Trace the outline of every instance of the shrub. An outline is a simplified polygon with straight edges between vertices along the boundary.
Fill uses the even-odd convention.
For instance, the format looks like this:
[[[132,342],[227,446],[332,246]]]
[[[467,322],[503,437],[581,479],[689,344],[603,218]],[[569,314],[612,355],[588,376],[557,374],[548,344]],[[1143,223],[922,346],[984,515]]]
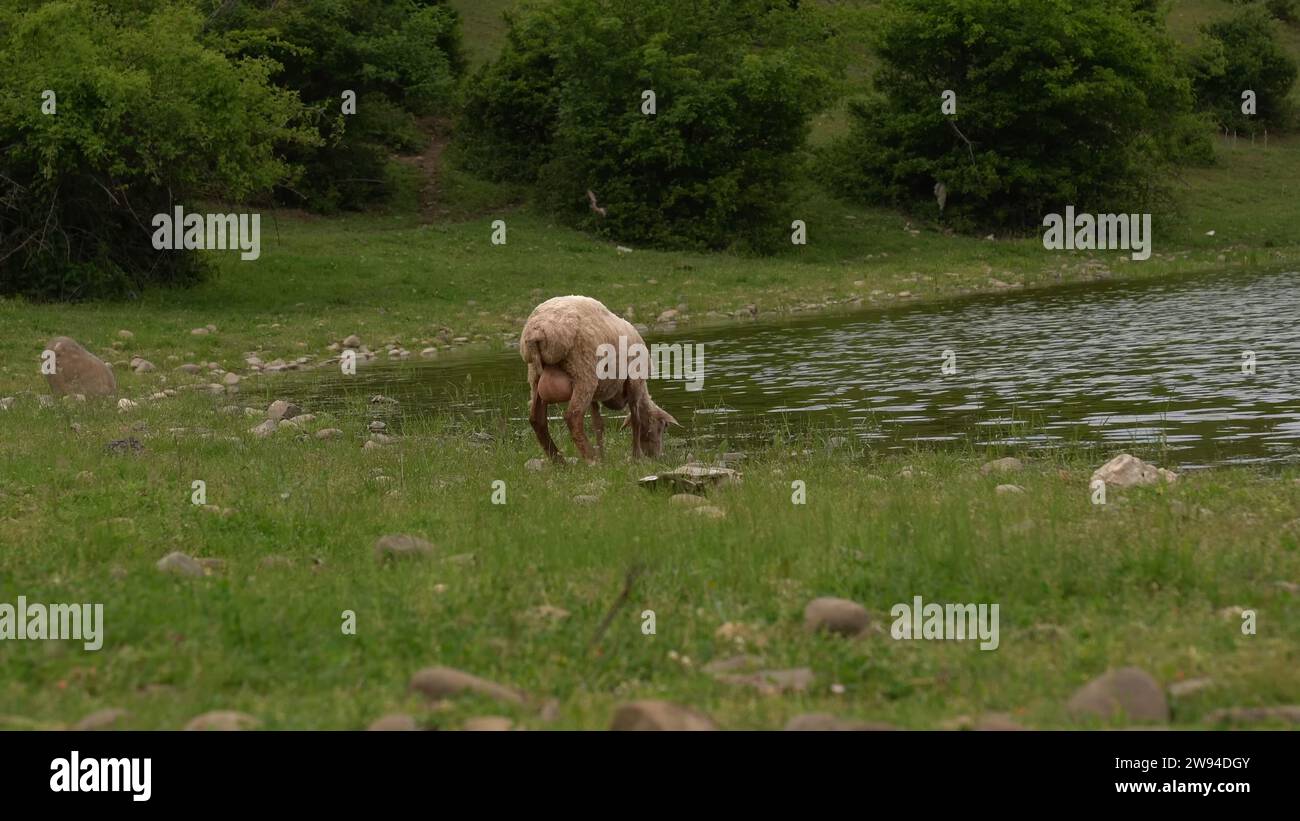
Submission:
[[[1133,4],[1116,0],[888,0],[873,47],[880,61],[874,95],[851,105],[851,131],[821,155],[821,172],[840,193],[871,202],[895,204],[922,215],[937,216],[936,183],[943,183],[948,194],[944,219],[961,229],[1026,228],[1039,225],[1043,215],[1071,204],[1082,210],[1143,210],[1159,197],[1161,169],[1175,158],[1208,157],[1208,138],[1192,118],[1189,81],[1178,72],[1174,49],[1158,16],[1132,13]],[[956,115],[941,111],[943,91],[956,92]]]
[[[1297,63],[1285,53],[1278,41],[1276,24],[1263,9],[1251,5],[1229,18],[1202,27],[1204,39],[1192,58],[1192,77],[1198,106],[1212,115],[1221,128],[1250,133],[1266,128],[1283,129],[1290,126],[1293,114],[1287,97],[1297,75]],[[1256,114],[1250,117],[1242,112],[1242,92],[1248,89],[1256,94]]]
[[[476,75],[467,93],[459,132],[470,167],[493,178],[535,184],[545,205],[585,227],[623,241],[672,246],[769,248],[788,231],[789,216],[781,211],[812,114],[830,102],[844,61],[816,11],[798,4],[768,0],[726,0],[705,4],[681,0],[557,0],[530,8],[509,21],[508,40],[499,59]],[[643,114],[644,90],[655,94],[655,114]],[[598,216],[589,206],[586,191],[594,191],[606,216]]]
[[[318,146],[299,146],[286,157],[305,171],[298,187],[277,191],[279,201],[315,210],[359,209],[392,198],[393,186],[388,168],[391,150],[415,150],[425,139],[415,127],[414,117],[448,113],[457,80],[464,68],[457,12],[443,3],[400,0],[204,0],[212,19],[211,41],[231,55],[270,58],[280,65],[274,81],[297,93],[310,110],[320,140]],[[355,115],[342,113],[342,93],[350,89],[357,97]]]
[[[274,145],[308,140],[311,136],[294,127],[302,109],[292,94],[269,84],[270,65],[257,59],[234,62],[199,42],[202,19],[193,9],[168,3],[118,16],[90,0],[31,1],[0,5],[0,230],[0,293],[23,293],[39,298],[69,299],[135,292],[148,284],[190,282],[202,274],[201,259],[191,251],[158,251],[152,246],[152,216],[179,204],[191,211],[200,199],[241,199],[290,178],[290,168],[274,153]],[[46,90],[53,92],[54,113],[46,113]]]

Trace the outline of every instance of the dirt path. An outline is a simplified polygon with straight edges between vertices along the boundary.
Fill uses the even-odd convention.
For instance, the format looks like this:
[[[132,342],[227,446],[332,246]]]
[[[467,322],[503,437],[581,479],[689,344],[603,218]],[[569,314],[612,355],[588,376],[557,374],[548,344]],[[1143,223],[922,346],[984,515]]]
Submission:
[[[396,157],[397,161],[416,168],[420,171],[422,181],[419,194],[421,221],[427,223],[444,218],[449,214],[449,210],[440,203],[439,179],[441,167],[442,155],[449,141],[449,124],[444,120],[434,117],[426,117],[418,121],[419,128],[428,136],[429,140],[425,147],[419,154]]]

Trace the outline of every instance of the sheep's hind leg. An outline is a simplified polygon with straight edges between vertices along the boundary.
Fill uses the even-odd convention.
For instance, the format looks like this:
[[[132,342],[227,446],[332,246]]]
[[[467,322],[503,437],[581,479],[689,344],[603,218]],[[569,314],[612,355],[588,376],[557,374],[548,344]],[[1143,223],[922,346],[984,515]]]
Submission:
[[[575,384],[572,396],[566,410],[564,417],[569,429],[571,436],[583,459],[589,463],[594,463],[595,455],[584,431],[584,416],[594,397],[595,391],[595,385]]]
[[[592,422],[596,440],[596,448],[600,459],[603,460],[605,455],[604,446],[604,422],[600,412],[599,402],[591,402]]]
[[[546,409],[547,405],[543,402],[534,385],[533,393],[530,402],[530,423],[545,454],[552,459],[563,462],[563,458],[550,435]]]

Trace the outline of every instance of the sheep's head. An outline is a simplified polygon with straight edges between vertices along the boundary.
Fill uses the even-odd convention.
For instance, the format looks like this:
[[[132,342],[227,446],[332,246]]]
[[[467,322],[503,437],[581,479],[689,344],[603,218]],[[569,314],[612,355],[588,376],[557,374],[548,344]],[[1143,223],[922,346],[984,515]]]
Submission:
[[[631,426],[636,440],[637,450],[643,455],[656,458],[662,454],[663,436],[669,426],[681,426],[669,413],[648,401],[645,407],[633,411],[624,422],[624,427]]]

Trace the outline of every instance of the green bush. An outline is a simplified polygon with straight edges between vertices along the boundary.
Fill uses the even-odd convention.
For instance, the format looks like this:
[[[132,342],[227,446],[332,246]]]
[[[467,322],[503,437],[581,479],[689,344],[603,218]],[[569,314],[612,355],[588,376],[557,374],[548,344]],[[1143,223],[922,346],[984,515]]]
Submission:
[[[773,0],[720,0],[704,4],[683,0],[556,0],[529,8],[509,20],[508,40],[499,58],[476,75],[467,92],[458,137],[470,168],[491,178],[534,184],[544,204],[584,227],[617,240],[667,246],[769,248],[788,235],[790,216],[783,208],[812,114],[830,102],[844,61],[816,10]],[[643,114],[643,91],[655,93],[655,114]],[[598,216],[588,204],[586,191],[594,191],[606,216]]]
[[[1161,198],[1161,172],[1172,160],[1206,159],[1211,149],[1207,131],[1191,114],[1191,91],[1158,15],[1133,13],[1134,5],[1124,0],[887,0],[873,47],[880,61],[874,95],[851,105],[851,132],[821,154],[820,172],[837,190],[852,198],[901,206],[919,215],[937,217],[936,184],[946,187],[945,221],[961,229],[1024,228],[1040,226],[1043,215],[1071,205],[1090,211],[1144,211]],[[956,92],[956,114],[944,114],[940,104],[945,90]]]
[[[1281,130],[1292,125],[1293,113],[1287,97],[1297,76],[1297,63],[1286,54],[1278,40],[1276,24],[1262,8],[1253,6],[1242,9],[1230,18],[1203,27],[1204,40],[1192,57],[1192,73],[1197,105],[1212,115],[1221,128],[1248,133],[1268,129]],[[1242,92],[1250,89],[1256,93],[1256,112],[1252,117],[1242,113]]]
[[[274,76],[276,83],[296,92],[312,113],[314,127],[321,138],[319,145],[289,150],[287,160],[305,169],[298,186],[277,191],[280,202],[319,211],[361,208],[391,199],[394,189],[388,158],[393,150],[416,150],[427,139],[416,129],[414,117],[448,113],[464,63],[457,13],[444,3],[409,0],[203,0],[210,16],[210,41],[231,55],[270,58],[282,67]],[[343,91],[353,91],[357,98],[355,115],[342,113]]]
[[[302,110],[294,95],[270,84],[271,65],[258,59],[234,62],[199,41],[203,18],[190,7],[162,3],[143,9],[120,9],[120,15],[91,0],[66,0],[44,3],[33,0],[0,5],[0,204],[0,293],[59,299],[133,293],[149,284],[188,282],[202,275],[201,259],[192,251],[160,251],[153,248],[151,218],[178,205],[195,212],[201,200],[240,200],[290,179],[291,169],[274,151],[276,144],[295,144],[312,138],[294,125]],[[46,90],[54,93],[54,113],[45,113]]]

